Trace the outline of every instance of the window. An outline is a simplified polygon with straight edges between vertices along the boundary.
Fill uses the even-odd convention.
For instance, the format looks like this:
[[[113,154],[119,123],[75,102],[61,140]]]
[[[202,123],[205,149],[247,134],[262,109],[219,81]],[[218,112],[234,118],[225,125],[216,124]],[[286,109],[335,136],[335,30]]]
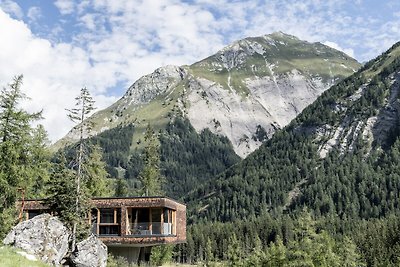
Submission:
[[[92,228],[93,233],[96,233],[100,235],[120,235],[121,212],[121,208],[109,208],[105,209],[93,209],[91,214]]]
[[[100,223],[115,223],[114,218],[114,209],[100,209]]]

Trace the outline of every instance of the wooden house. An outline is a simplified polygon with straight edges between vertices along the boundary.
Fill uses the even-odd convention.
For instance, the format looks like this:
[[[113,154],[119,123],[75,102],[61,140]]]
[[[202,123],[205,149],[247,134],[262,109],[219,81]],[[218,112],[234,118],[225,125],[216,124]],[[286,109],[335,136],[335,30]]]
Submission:
[[[186,242],[186,207],[185,205],[167,197],[130,197],[108,198],[95,198],[91,199],[91,204],[92,208],[88,218],[93,233],[107,245],[109,252],[117,256],[123,256],[130,262],[136,262],[140,259],[145,260],[149,255],[152,246],[163,244],[177,244]],[[26,200],[20,201],[21,215],[23,219],[30,219],[39,214],[46,212],[52,212],[39,200]]]

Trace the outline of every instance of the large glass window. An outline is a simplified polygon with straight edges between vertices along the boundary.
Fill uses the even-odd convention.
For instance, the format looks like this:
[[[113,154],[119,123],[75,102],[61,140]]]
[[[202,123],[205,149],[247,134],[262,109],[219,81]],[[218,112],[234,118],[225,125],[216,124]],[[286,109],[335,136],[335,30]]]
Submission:
[[[152,219],[152,234],[156,234],[160,235],[161,233],[161,221],[162,209],[160,208],[156,208],[158,209],[151,209]]]
[[[165,208],[128,208],[127,225],[127,235],[170,235],[174,234],[173,219],[173,212],[175,211]]]

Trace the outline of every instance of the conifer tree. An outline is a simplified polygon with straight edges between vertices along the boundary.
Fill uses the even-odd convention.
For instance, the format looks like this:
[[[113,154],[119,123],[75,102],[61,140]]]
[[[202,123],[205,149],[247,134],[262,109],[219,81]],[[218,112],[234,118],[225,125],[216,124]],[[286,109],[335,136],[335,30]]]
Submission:
[[[102,158],[102,154],[101,147],[97,145],[92,145],[90,148],[90,152],[84,165],[84,170],[86,178],[84,182],[90,196],[95,197],[108,196],[112,193],[109,186],[108,174],[106,170],[106,165]]]
[[[205,250],[205,260],[206,266],[210,266],[211,263],[214,259],[214,257],[212,249],[212,242],[210,238],[207,238],[207,240]]]
[[[32,188],[36,181],[36,175],[40,174],[43,179],[46,175],[46,170],[44,165],[42,165],[44,158],[42,157],[34,158],[38,155],[43,155],[45,148],[43,141],[45,138],[39,138],[35,133],[31,123],[41,118],[41,112],[34,113],[30,113],[20,108],[20,102],[28,98],[23,93],[21,89],[23,76],[21,75],[14,78],[13,82],[1,90],[0,97],[0,196],[0,236],[7,232],[15,216],[15,202],[18,196],[18,190],[34,195]],[[41,131],[42,137],[45,137],[45,132]]]
[[[75,178],[76,179],[74,171],[70,168],[66,168],[67,164],[67,161],[63,154],[59,154],[53,163],[50,174],[51,179],[49,181],[47,185],[45,204],[47,204],[52,211],[65,223],[71,228],[73,227],[73,223],[76,219],[76,212],[75,203],[76,199],[75,194],[71,194],[76,190]]]
[[[87,88],[82,88],[80,94],[75,98],[76,102],[75,107],[71,109],[67,109],[68,113],[68,117],[78,125],[75,128],[78,132],[79,139],[77,143],[76,152],[76,157],[74,161],[72,166],[76,173],[75,178],[75,182],[76,186],[75,191],[75,215],[77,216],[82,212],[83,204],[82,197],[86,194],[82,194],[81,185],[81,181],[83,180],[84,166],[84,162],[88,154],[88,149],[86,145],[85,139],[90,133],[94,124],[90,120],[86,120],[90,113],[95,109],[94,105],[94,101],[91,96]],[[76,218],[73,224],[72,235],[72,243],[71,248],[73,252],[75,249],[78,218]]]
[[[77,143],[71,147],[60,152],[53,165],[53,170],[51,174],[51,180],[48,184],[47,192],[48,198],[46,202],[66,224],[72,228],[72,238],[71,251],[75,250],[77,236],[84,237],[87,233],[88,228],[85,224],[87,216],[90,210],[90,198],[96,196],[107,196],[111,194],[106,166],[102,159],[102,152],[100,146],[91,144],[87,138],[90,134],[94,124],[88,118],[89,114],[94,110],[94,101],[86,88],[82,88],[79,96],[75,98],[76,102],[74,109],[67,109],[69,118],[77,124],[74,128],[78,133],[79,138]],[[66,178],[60,177],[60,173]]]
[[[144,163],[144,167],[139,175],[139,179],[142,186],[141,190],[142,195],[148,196],[151,195],[159,195],[162,191],[161,187],[163,180],[160,169],[160,162],[159,145],[158,141],[157,136],[153,129],[148,124],[145,135],[145,139],[146,145],[143,152]]]
[[[117,197],[124,197],[128,195],[128,185],[125,179],[123,178],[117,178],[115,182],[115,189],[114,196]]]
[[[240,243],[237,238],[235,233],[233,233],[229,240],[228,252],[227,250],[229,266],[242,266],[242,256],[243,258],[242,248],[240,245]]]

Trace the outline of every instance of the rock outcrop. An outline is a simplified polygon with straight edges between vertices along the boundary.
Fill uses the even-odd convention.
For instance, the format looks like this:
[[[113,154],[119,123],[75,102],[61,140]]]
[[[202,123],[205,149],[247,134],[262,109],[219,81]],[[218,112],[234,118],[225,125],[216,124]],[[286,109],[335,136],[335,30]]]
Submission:
[[[92,135],[118,126],[133,123],[136,129],[133,139],[134,143],[139,143],[146,125],[149,123],[161,129],[177,114],[186,116],[194,128],[199,132],[206,128],[217,134],[225,136],[230,140],[236,153],[241,157],[245,157],[261,145],[263,140],[254,139],[257,129],[263,128],[269,139],[276,130],[285,126],[321,94],[340,79],[352,74],[361,66],[355,60],[338,51],[319,43],[310,43],[282,33],[274,33],[266,36],[248,38],[238,41],[207,58],[189,66],[165,66],[157,69],[152,73],[137,80],[127,91],[123,97],[107,109],[95,113],[90,119],[96,122]],[[66,137],[55,144],[55,149],[77,140],[77,130],[72,129]]]
[[[86,239],[78,243],[76,250],[71,256],[71,260],[75,266],[80,267],[105,267],[107,263],[107,246],[100,240],[96,236],[92,235]]]
[[[48,214],[43,214],[33,218],[33,219],[22,222],[13,228],[3,241],[4,244],[16,247],[34,255],[45,262],[53,265],[58,266],[67,253],[68,251],[68,243],[70,235],[69,231],[59,219]]]
[[[47,214],[42,214],[31,219],[20,223],[12,229],[3,241],[5,245],[13,246],[24,251],[31,257],[37,258],[46,263],[56,266],[60,266],[65,262],[70,262],[78,267],[105,267],[107,262],[107,248],[105,244],[94,235],[89,236],[88,238],[78,243],[75,252],[68,256],[70,232],[58,218]]]

